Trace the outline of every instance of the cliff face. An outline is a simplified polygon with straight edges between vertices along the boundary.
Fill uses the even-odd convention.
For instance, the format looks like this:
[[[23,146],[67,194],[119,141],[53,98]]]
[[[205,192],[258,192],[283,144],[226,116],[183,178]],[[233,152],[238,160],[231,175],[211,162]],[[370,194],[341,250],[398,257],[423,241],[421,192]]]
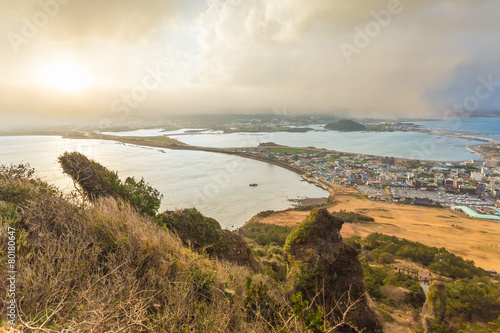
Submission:
[[[363,280],[363,270],[358,258],[358,253],[353,247],[342,242],[340,231],[344,222],[335,217],[325,209],[313,210],[308,217],[289,234],[285,246],[289,268],[288,279],[292,284],[295,292],[301,292],[309,302],[314,302],[316,307],[322,307],[325,313],[330,313],[327,319],[332,326],[342,322],[342,314],[347,312],[346,322],[339,327],[339,332],[352,332],[354,328],[363,329],[367,332],[378,332],[381,326],[378,317],[370,306]]]

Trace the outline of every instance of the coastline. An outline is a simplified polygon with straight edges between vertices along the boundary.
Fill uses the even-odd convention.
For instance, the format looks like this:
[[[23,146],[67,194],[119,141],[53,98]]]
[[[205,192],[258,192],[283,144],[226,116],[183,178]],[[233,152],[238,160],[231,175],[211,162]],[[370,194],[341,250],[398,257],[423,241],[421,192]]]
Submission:
[[[164,143],[156,141],[138,138],[120,137],[104,135],[100,135],[99,137],[93,137],[90,139],[98,139],[107,140],[136,145],[177,150],[182,150],[203,151],[208,152],[221,153],[238,156],[263,162],[281,167],[301,175],[306,172],[301,169],[280,161],[266,158],[247,153],[237,152],[226,149],[203,147],[186,145],[174,139],[167,138],[169,142]],[[75,139],[82,139],[82,137],[72,136],[63,136],[64,138]]]
[[[60,136],[63,138],[77,140],[106,140],[139,146],[143,146],[176,150],[186,150],[228,154],[255,160],[277,166],[293,172],[301,176],[303,180],[308,182],[331,193],[336,187],[332,184],[327,183],[322,180],[311,177],[307,177],[305,171],[297,167],[282,161],[244,152],[233,151],[234,148],[216,148],[193,146],[183,143],[173,138],[167,137],[162,137],[163,142],[154,137],[158,140],[151,140],[150,137],[131,137],[115,136],[97,133],[68,134],[67,132],[52,131],[48,132],[37,131],[35,132],[0,134],[0,136],[28,136],[32,135],[53,136]],[[488,158],[488,154],[477,148],[488,143],[484,144],[465,146],[465,148],[479,156],[482,159]],[[319,151],[335,153],[352,154],[349,152],[344,152],[314,148]],[[397,159],[410,161],[412,159],[398,158]],[[431,163],[436,161],[421,160]],[[382,156],[368,154],[377,157],[384,157]],[[295,147],[286,147],[290,149]]]

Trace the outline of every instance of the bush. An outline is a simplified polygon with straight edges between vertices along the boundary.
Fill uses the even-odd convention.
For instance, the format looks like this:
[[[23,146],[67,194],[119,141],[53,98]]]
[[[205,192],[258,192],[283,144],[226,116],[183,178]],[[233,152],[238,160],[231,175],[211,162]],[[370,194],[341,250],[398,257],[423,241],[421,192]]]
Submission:
[[[443,248],[438,251],[433,261],[428,268],[440,274],[454,279],[459,278],[472,278],[478,276],[486,276],[489,274],[484,270],[475,266],[473,261],[464,259],[449,252]]]
[[[370,266],[367,262],[363,263],[364,281],[367,290],[370,296],[378,300],[382,300],[383,298],[382,293],[381,295],[380,287],[384,285],[384,281],[389,274],[388,268],[374,267]]]
[[[91,201],[95,201],[102,197],[112,197],[116,199],[121,199],[131,204],[139,212],[151,216],[155,216],[160,206],[162,196],[159,191],[147,184],[143,179],[137,181],[132,177],[128,177],[124,183],[120,180],[116,171],[111,171],[97,162],[90,160],[83,154],[76,152],[66,152],[58,158],[65,174],[67,174],[73,179],[76,187],[81,189],[84,195]]]
[[[257,217],[264,218],[269,216],[273,214],[274,212],[274,210],[267,210],[265,211],[259,212],[257,215]]]
[[[380,252],[377,253],[376,254],[374,250],[372,253],[378,262],[382,264],[390,264],[394,262],[394,257],[392,254],[385,252],[380,253]]]
[[[281,246],[285,244],[286,239],[293,228],[285,226],[280,226],[272,224],[263,223],[251,221],[247,223],[238,230],[238,234],[246,238],[250,241],[262,246],[268,245],[271,243],[275,243]]]
[[[246,265],[254,269],[258,269],[258,264],[252,251],[248,245],[241,236],[228,230],[223,230],[220,225],[215,219],[204,216],[194,208],[175,211],[166,211],[157,215],[157,222],[179,236],[186,246],[191,246],[196,250],[208,254],[213,257],[234,262],[242,265]]]
[[[365,215],[353,212],[349,212],[345,210],[341,210],[337,212],[332,212],[332,216],[333,215],[339,218],[345,222],[352,223],[369,222],[373,222],[374,220],[373,218]]]
[[[350,245],[359,250],[361,249],[361,236],[355,235],[349,238],[344,238],[343,240],[346,244]]]
[[[487,278],[476,278],[472,279],[461,279],[447,284],[446,289],[447,293],[446,312],[447,316],[452,317],[457,317],[468,322],[475,321],[493,322],[497,318],[500,311],[500,284]]]
[[[247,317],[247,321],[251,322],[263,319],[273,327],[277,327],[279,324],[279,313],[282,312],[282,307],[270,294],[270,288],[261,281],[256,284],[252,283],[252,278],[248,275],[246,285],[246,297],[243,302],[243,308]]]

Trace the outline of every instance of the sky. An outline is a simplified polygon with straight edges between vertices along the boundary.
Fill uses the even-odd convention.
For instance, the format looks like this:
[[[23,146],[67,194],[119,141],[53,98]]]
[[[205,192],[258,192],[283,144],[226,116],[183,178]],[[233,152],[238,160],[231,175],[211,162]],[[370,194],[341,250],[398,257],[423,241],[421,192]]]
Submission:
[[[119,117],[151,114],[284,112],[293,114],[322,113],[368,116],[439,117],[447,110],[500,110],[500,4],[499,0],[400,0],[206,0],[0,0],[0,114],[2,118],[32,116],[47,117],[114,116]]]

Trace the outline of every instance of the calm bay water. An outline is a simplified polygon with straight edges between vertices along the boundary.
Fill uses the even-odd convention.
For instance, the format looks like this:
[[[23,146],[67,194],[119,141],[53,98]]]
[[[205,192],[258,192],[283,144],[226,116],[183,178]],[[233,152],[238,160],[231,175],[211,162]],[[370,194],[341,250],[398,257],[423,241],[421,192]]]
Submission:
[[[73,140],[50,136],[21,136],[19,137],[0,137],[0,164],[30,163],[37,171],[37,175],[67,191],[73,190],[72,180],[63,174],[57,162],[57,157],[65,151],[79,151],[113,170],[117,170],[122,179],[131,176],[138,178],[144,177],[146,181],[156,188],[164,195],[161,210],[194,207],[206,215],[217,219],[224,228],[237,228],[257,213],[264,210],[279,210],[291,207],[289,199],[321,197],[329,196],[327,192],[306,182],[302,181],[300,176],[282,168],[269,164],[229,155],[194,151],[182,151],[135,146],[101,140]],[[258,187],[250,187],[248,183],[259,183]]]
[[[454,118],[447,120],[425,121],[420,121],[415,123],[425,128],[438,129],[442,129],[453,132],[460,132],[483,133],[489,133],[491,134],[498,133],[500,137],[500,117],[467,117],[465,118]]]
[[[437,136],[413,132],[352,132],[322,131],[311,131],[304,133],[291,133],[287,132],[267,133],[245,133],[215,134],[169,135],[185,143],[196,146],[225,148],[234,147],[255,147],[264,142],[272,142],[282,145],[297,147],[314,147],[354,153],[417,159],[441,161],[458,161],[474,159],[479,159],[479,156],[465,149],[466,145],[480,144],[484,142],[441,136]]]

